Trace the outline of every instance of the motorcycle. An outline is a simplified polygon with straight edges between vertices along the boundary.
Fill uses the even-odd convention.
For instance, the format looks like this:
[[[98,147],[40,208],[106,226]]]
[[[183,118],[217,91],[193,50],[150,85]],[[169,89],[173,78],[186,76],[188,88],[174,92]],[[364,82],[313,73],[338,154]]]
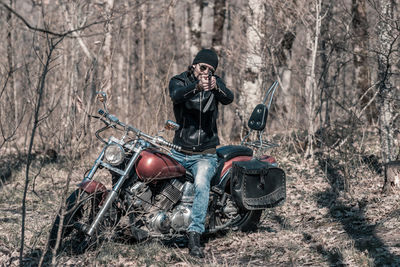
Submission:
[[[175,237],[184,237],[191,220],[191,208],[194,196],[193,175],[170,156],[170,149],[181,151],[180,147],[164,139],[160,134],[151,135],[123,122],[106,110],[106,93],[99,94],[104,107],[98,111],[97,118],[106,124],[94,134],[104,143],[104,147],[76,190],[66,199],[65,206],[57,215],[51,229],[49,239],[49,247],[58,250],[68,250],[74,253],[82,253],[104,241],[111,240],[122,233],[137,243],[150,238],[171,239]],[[262,104],[257,105],[250,117],[248,124],[250,131],[240,145],[230,145],[217,148],[218,162],[218,170],[211,182],[209,204],[206,221],[206,233],[225,232],[229,230],[251,231],[257,229],[263,210],[276,206],[284,202],[286,195],[285,172],[277,167],[276,159],[262,152],[278,145],[261,139],[266,123],[273,95],[277,86],[276,81],[269,89]],[[112,189],[108,188],[94,177],[101,170],[106,170],[112,180]],[[106,141],[100,134],[109,129],[113,129],[121,132],[121,137],[110,136]],[[164,129],[177,130],[180,126],[175,122],[167,120]],[[251,131],[257,131],[259,139],[255,141],[247,141]],[[269,104],[265,105],[268,96],[270,99]]]

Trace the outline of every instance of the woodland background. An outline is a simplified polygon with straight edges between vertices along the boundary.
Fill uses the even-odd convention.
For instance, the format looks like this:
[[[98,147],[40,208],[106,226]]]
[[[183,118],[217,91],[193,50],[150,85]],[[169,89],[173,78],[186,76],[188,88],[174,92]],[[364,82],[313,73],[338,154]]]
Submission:
[[[53,215],[45,207],[47,228],[62,199],[53,199],[69,189],[69,181],[75,174],[81,178],[84,173],[77,170],[87,168],[95,158],[93,151],[99,146],[93,132],[100,126],[86,115],[94,114],[99,107],[95,100],[96,91],[105,91],[109,97],[108,108],[122,120],[146,132],[155,133],[167,119],[173,119],[172,106],[168,93],[168,82],[171,77],[186,70],[197,51],[204,47],[215,49],[220,57],[217,73],[235,94],[234,103],[220,108],[219,130],[222,144],[237,143],[247,132],[247,120],[253,107],[262,101],[267,88],[276,80],[280,83],[271,106],[265,137],[281,143],[281,147],[273,152],[288,170],[288,200],[297,196],[301,202],[308,197],[296,195],[297,185],[311,182],[306,179],[319,173],[314,181],[331,186],[330,205],[342,197],[351,195],[350,203],[369,203],[370,198],[388,198],[387,213],[397,209],[392,199],[400,183],[399,173],[387,176],[387,166],[398,166],[399,153],[400,37],[399,3],[394,0],[302,0],[284,1],[236,0],[128,1],[100,0],[94,1],[0,0],[0,101],[0,168],[2,204],[16,207],[10,216],[8,208],[4,208],[1,223],[4,229],[21,228],[13,237],[3,232],[0,241],[9,244],[2,252],[8,264],[23,264],[27,251],[34,251],[44,245],[46,225],[42,224],[40,229],[26,230],[26,223],[36,223],[44,218],[30,217],[35,197],[43,190],[39,203],[48,205],[52,198]],[[368,249],[366,264],[378,263],[379,256]],[[352,193],[365,183],[365,195],[358,198]],[[59,186],[48,193],[45,185],[50,180]],[[288,204],[289,213],[282,208],[280,212],[292,217],[292,204]],[[347,262],[345,258],[338,257],[331,264]],[[262,264],[274,262],[269,258],[263,258]],[[326,264],[326,255],[317,264]],[[213,263],[232,264],[216,259]],[[287,262],[297,265],[292,256]],[[374,185],[367,183],[370,177]]]

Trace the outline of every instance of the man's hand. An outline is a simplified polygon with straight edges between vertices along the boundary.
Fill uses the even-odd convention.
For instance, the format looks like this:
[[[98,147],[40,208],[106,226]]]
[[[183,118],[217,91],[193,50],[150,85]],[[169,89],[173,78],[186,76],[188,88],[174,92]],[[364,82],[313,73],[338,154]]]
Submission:
[[[211,76],[211,81],[209,80],[209,76],[205,74],[200,74],[198,78],[199,80],[199,87],[201,90],[208,91],[212,90],[216,88],[216,78],[213,76]]]

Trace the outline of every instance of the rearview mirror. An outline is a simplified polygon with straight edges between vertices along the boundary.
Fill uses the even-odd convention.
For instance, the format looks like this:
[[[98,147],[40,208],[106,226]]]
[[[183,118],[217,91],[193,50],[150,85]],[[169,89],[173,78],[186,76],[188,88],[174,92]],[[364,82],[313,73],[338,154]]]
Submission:
[[[177,123],[173,121],[169,120],[167,120],[164,127],[167,130],[173,130],[175,131],[179,129],[180,127],[181,126]]]
[[[105,92],[99,91],[101,92],[96,92],[97,94],[97,100],[103,103],[105,103],[107,100],[107,94]]]

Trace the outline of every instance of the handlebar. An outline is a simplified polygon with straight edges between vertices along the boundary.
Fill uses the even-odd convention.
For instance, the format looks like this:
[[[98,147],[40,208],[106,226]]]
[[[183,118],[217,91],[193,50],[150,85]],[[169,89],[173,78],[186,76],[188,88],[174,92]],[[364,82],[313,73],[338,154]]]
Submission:
[[[120,123],[118,118],[117,117],[113,115],[108,113],[101,109],[99,109],[98,112],[101,116],[103,116],[112,122],[119,124]]]
[[[157,144],[164,145],[177,151],[181,151],[182,148],[179,146],[169,142],[162,137],[160,136],[157,136],[153,137],[153,139]]]
[[[99,109],[97,113],[114,123],[124,128],[128,131],[132,131],[133,132],[139,137],[144,137],[150,141],[151,143],[161,145],[179,151],[181,151],[181,147],[170,142],[169,142],[162,137],[160,136],[153,136],[149,135],[130,125],[125,124],[119,120],[116,116],[112,115],[101,109]]]

